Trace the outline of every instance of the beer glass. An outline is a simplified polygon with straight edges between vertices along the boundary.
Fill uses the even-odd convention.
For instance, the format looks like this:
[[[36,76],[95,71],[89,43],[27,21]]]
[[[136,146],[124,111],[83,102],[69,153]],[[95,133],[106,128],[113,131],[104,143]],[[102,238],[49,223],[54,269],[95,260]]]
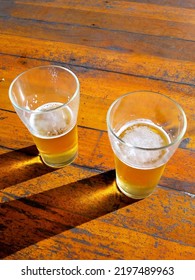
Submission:
[[[50,167],[59,168],[71,163],[76,157],[78,148],[77,125],[77,118],[79,106],[79,80],[73,72],[63,67],[54,65],[47,66],[41,66],[30,69],[16,77],[9,87],[9,97],[18,115],[31,134],[34,141],[40,153],[40,155],[44,163]]]
[[[158,184],[165,168],[166,164],[179,145],[185,133],[187,125],[186,115],[180,105],[168,97],[156,92],[144,91],[139,91],[126,94],[120,97],[112,103],[107,114],[107,120],[108,134],[112,148],[114,153],[117,185],[121,192],[134,199],[141,199],[150,195]]]

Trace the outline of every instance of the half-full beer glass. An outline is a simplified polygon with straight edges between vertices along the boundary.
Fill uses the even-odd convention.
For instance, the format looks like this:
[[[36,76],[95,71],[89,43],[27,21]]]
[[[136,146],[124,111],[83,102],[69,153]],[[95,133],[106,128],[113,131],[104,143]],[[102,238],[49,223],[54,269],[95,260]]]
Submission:
[[[62,167],[72,162],[76,157],[78,148],[77,127],[77,118],[79,106],[79,81],[75,74],[70,70],[60,66],[50,65],[32,68],[24,72],[14,79],[9,88],[9,97],[19,117],[30,132],[37,147],[40,153],[41,158],[46,165],[56,168]]]
[[[167,162],[176,150],[180,143],[185,133],[187,125],[186,117],[184,112],[180,105],[168,97],[158,93],[147,91],[140,91],[126,94],[118,98],[110,107],[107,114],[107,122],[109,139],[114,153],[116,173],[116,182],[119,189],[126,195],[135,199],[141,199],[146,197],[152,193],[154,189],[158,184]]]

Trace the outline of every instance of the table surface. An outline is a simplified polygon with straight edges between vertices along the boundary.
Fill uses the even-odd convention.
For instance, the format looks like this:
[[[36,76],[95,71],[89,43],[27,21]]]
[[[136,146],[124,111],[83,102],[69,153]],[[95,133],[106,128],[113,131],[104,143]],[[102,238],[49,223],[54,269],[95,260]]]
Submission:
[[[181,1],[177,0],[137,0],[133,1],[77,0],[71,1],[55,0],[51,1],[41,0],[32,0],[4,1],[0,0],[0,195],[1,202],[0,217],[0,259],[195,259],[195,151],[195,4],[194,0]],[[185,111],[188,119],[188,127],[184,140],[168,164],[159,185],[151,196],[142,200],[131,200],[122,195],[117,189],[115,181],[114,161],[107,134],[106,121],[106,113],[111,103],[122,94],[137,90],[151,90],[163,93],[179,102]],[[72,70],[79,78],[81,86],[81,98],[78,122],[79,144],[79,155],[73,164],[60,169],[52,169],[41,163],[30,135],[16,114],[8,98],[8,89],[11,82],[18,74],[32,67],[49,64],[62,65]]]

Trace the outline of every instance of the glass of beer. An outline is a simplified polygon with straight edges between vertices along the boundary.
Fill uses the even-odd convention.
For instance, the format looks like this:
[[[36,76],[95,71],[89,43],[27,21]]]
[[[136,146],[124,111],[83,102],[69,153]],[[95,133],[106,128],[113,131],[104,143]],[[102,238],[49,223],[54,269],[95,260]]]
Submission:
[[[134,199],[142,199],[150,195],[158,184],[167,163],[170,158],[174,153],[179,145],[186,131],[187,125],[186,115],[180,105],[168,97],[156,92],[144,91],[139,91],[126,94],[120,97],[112,103],[107,114],[107,123],[109,139],[114,153],[116,173],[116,182],[120,191],[126,195]]]
[[[79,105],[80,92],[79,91],[79,80],[73,72],[63,67],[54,65],[50,65],[48,66],[42,66],[33,68],[26,71],[17,76],[11,84],[9,90],[9,97],[19,117],[30,132],[35,143],[40,153],[43,162],[47,165],[54,168],[59,168],[71,163],[76,157],[78,149],[77,120]]]

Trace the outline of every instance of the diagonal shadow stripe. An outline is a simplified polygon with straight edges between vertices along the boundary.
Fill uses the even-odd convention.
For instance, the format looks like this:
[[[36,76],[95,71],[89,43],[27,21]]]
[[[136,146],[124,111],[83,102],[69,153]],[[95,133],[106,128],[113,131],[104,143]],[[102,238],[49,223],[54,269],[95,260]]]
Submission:
[[[24,148],[8,152],[4,154],[0,155],[0,190],[4,189],[13,185],[15,185],[36,177],[52,172],[54,169],[51,168],[42,163],[39,157],[38,158],[38,153],[39,153],[35,145],[33,145]]]
[[[15,200],[1,204],[1,208],[0,212],[1,218],[1,223],[0,227],[1,231],[0,238],[0,258],[4,258],[9,255],[21,249],[53,236],[111,212],[137,201],[126,197],[117,190],[115,183],[115,171],[113,170],[103,173],[65,185],[25,198]]]

